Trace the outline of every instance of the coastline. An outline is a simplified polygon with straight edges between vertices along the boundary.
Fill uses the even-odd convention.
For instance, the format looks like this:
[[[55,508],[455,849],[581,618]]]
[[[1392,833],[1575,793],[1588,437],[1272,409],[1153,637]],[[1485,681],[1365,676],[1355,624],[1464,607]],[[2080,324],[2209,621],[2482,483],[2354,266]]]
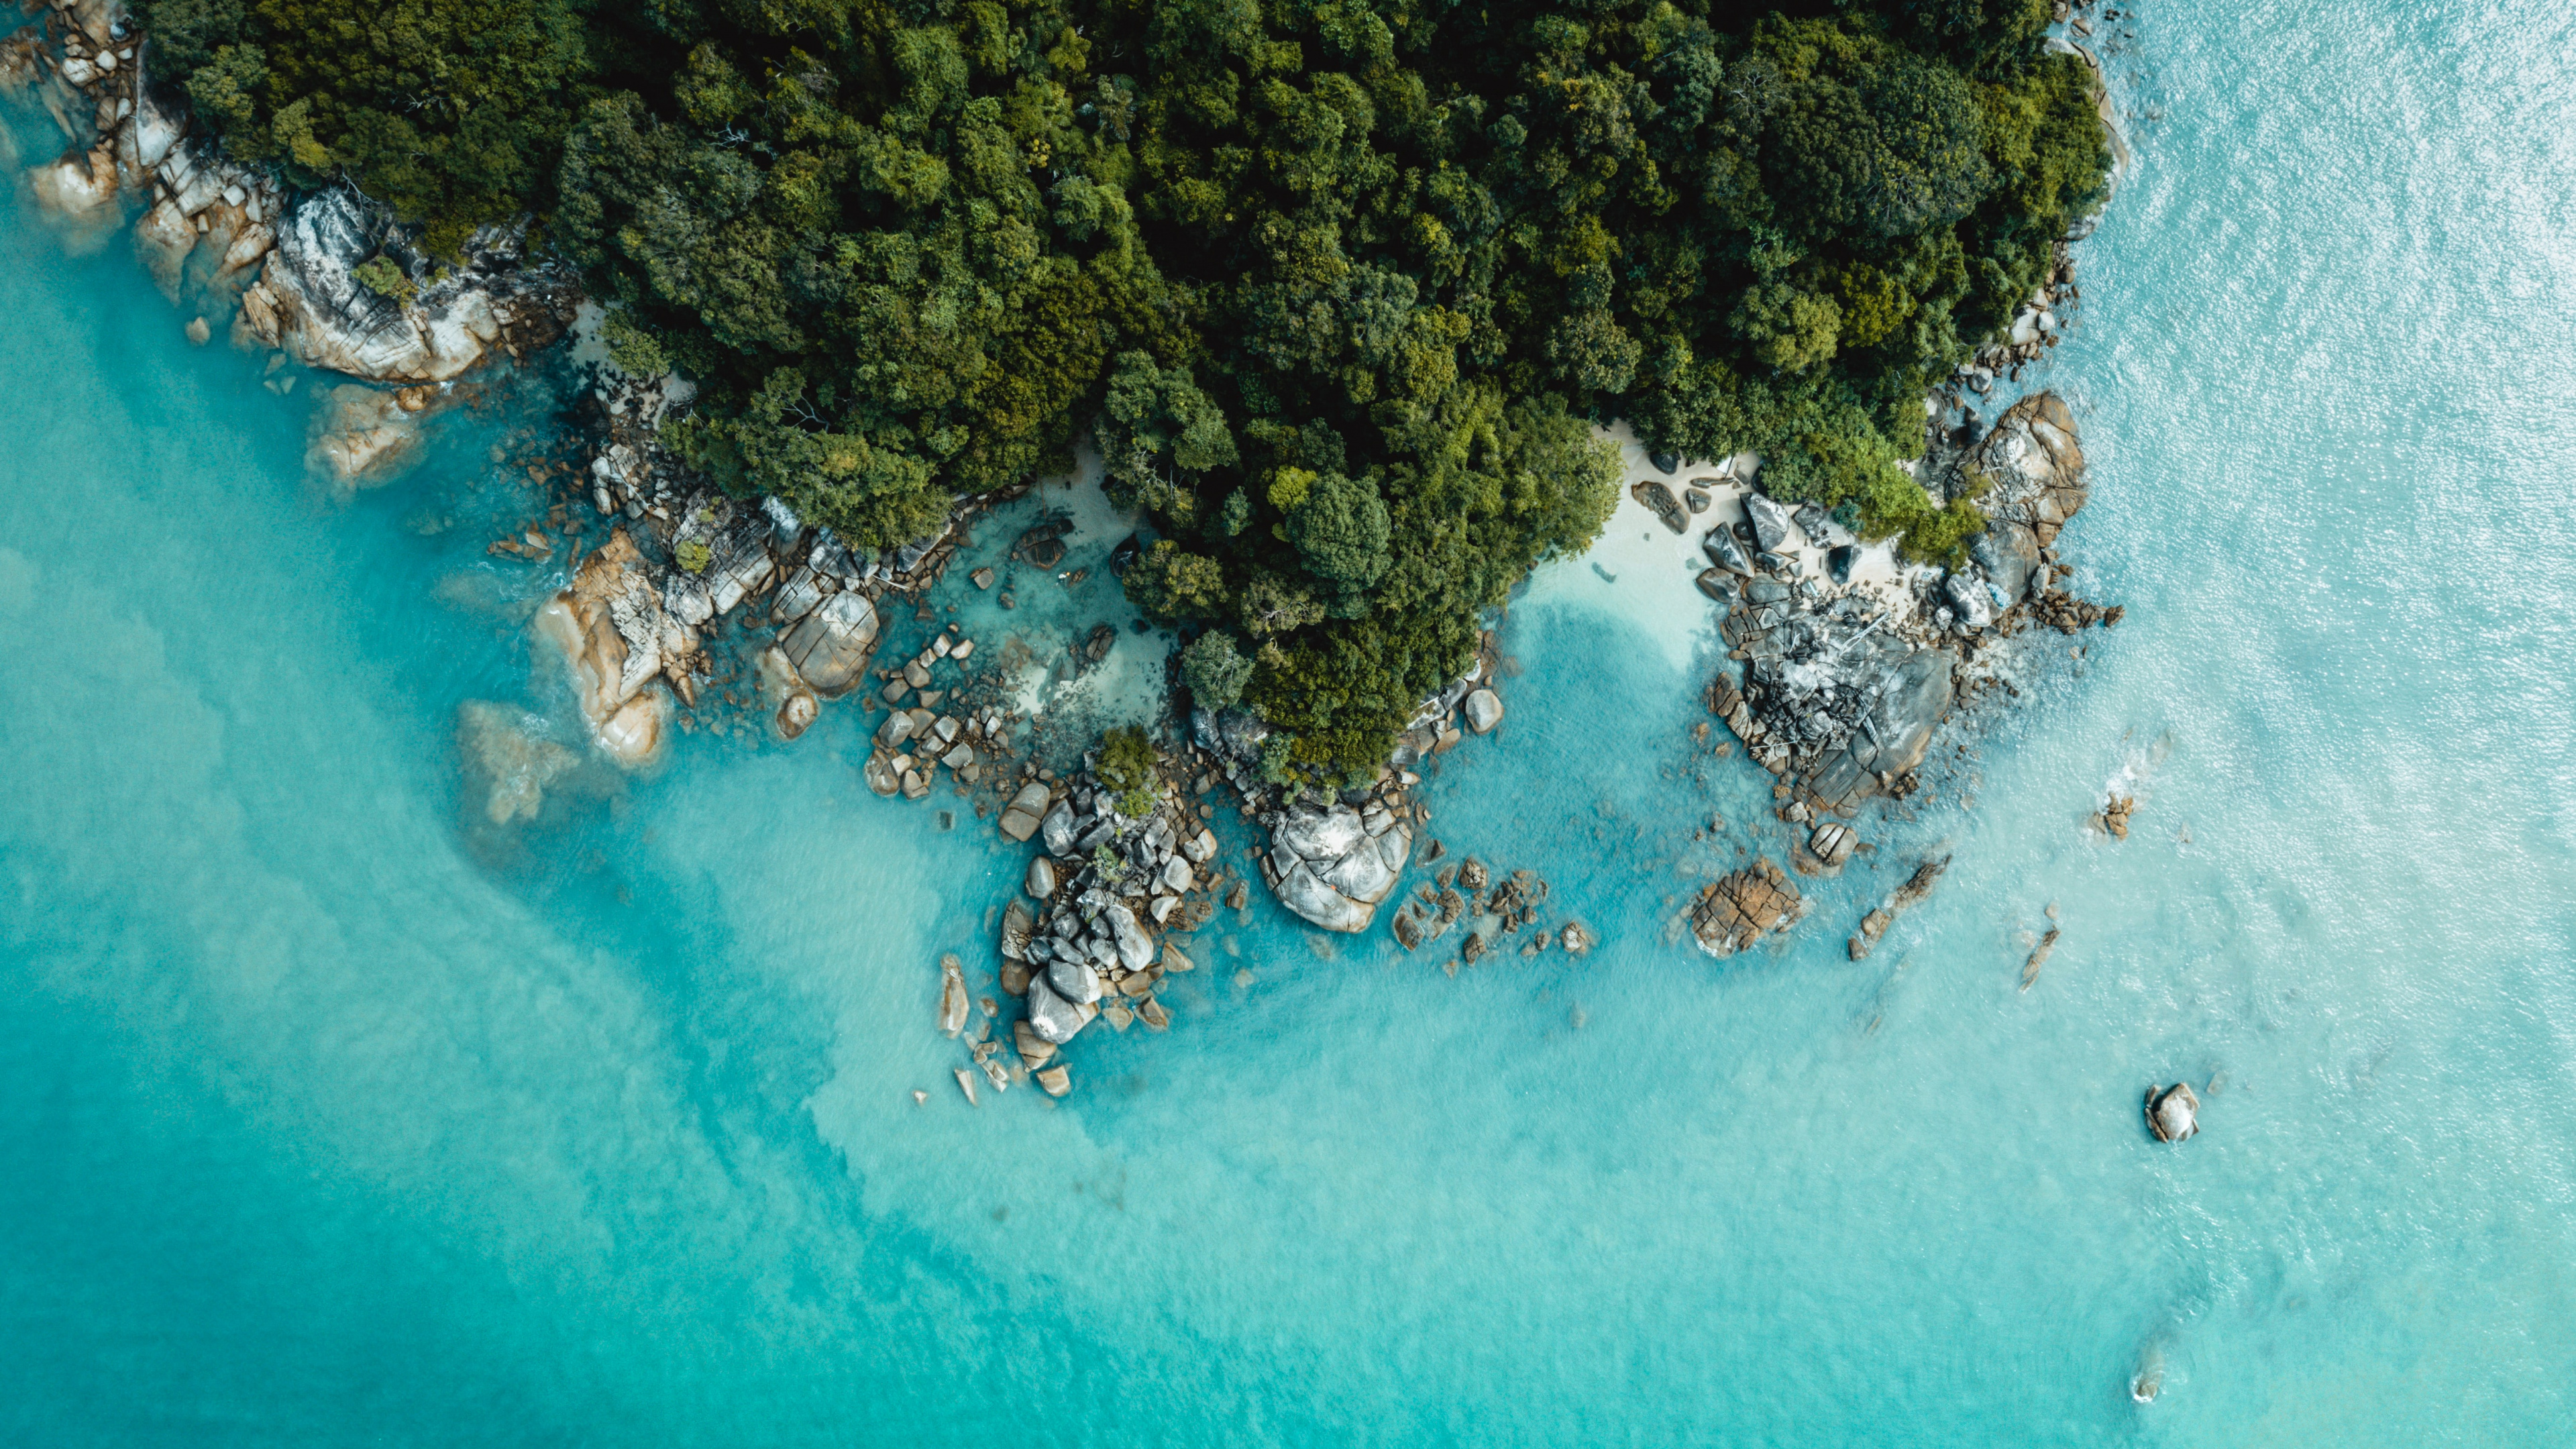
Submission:
[[[691,399],[686,382],[623,376],[591,337],[599,316],[554,264],[531,261],[508,228],[478,233],[453,276],[406,252],[415,293],[391,298],[353,280],[360,261],[404,246],[381,212],[345,188],[291,201],[266,174],[229,165],[150,102],[130,29],[108,4],[58,0],[43,26],[59,57],[22,47],[50,110],[72,132],[59,91],[78,90],[103,121],[98,142],[37,169],[36,195],[71,225],[95,232],[122,224],[121,193],[153,199],[133,230],[142,258],[174,302],[195,298],[194,340],[230,308],[226,336],[343,381],[317,406],[309,466],[342,490],[389,483],[416,453],[421,423],[460,398],[476,368],[531,359],[570,333],[576,359],[595,370],[588,469],[564,490],[610,529],[595,549],[573,528],[563,587],[538,612],[531,636],[566,660],[592,745],[624,770],[653,766],[671,729],[700,728],[701,692],[782,742],[798,738],[833,699],[888,709],[863,772],[874,793],[917,801],[950,784],[983,819],[1045,819],[1098,791],[1087,773],[1060,781],[1036,757],[1045,708],[986,662],[955,685],[929,689],[934,666],[963,667],[978,641],[950,629],[900,667],[877,665],[886,609],[911,601],[917,621],[978,519],[1036,484],[962,500],[938,534],[863,558],[775,502],[728,499],[661,447],[660,422]],[[2043,357],[2076,293],[2064,248],[2051,284],[1927,402],[1927,493],[1963,497],[1962,467],[2011,476],[1982,509],[2016,541],[1956,570],[1906,563],[1815,509],[1773,504],[1759,492],[1760,458],[1647,460],[1621,424],[1601,431],[1631,465],[1612,528],[1652,519],[1680,543],[1706,523],[1693,603],[1713,600],[1731,664],[1708,691],[1710,709],[1775,777],[1782,820],[1814,827],[1791,861],[1801,873],[1833,874],[1859,841],[1847,823],[1872,795],[1901,798],[1954,703],[1992,684],[1978,651],[2044,620],[2063,630],[2117,617],[2050,589],[2055,529],[2082,506],[2081,454],[2064,411],[2034,419],[2020,404],[1987,436],[1968,401]],[[1269,835],[1256,872],[1285,908],[1323,930],[1365,932],[1402,881],[1414,833],[1430,819],[1412,763],[1496,727],[1504,715],[1502,655],[1491,629],[1467,674],[1422,707],[1373,785],[1301,798],[1259,780],[1259,723],[1164,704],[1156,724],[1171,745],[1166,791],[1177,802],[1227,784],[1240,814]],[[1722,956],[1796,920],[1798,892],[1767,858],[1709,886],[1686,912],[1703,949]],[[1247,878],[1219,873],[1209,885],[1135,896],[1131,919],[1177,901],[1201,921],[1219,890],[1240,910]],[[1059,888],[1026,892],[1045,910],[1098,889],[1093,865],[1065,858],[1048,867]],[[534,777],[499,770],[492,807],[495,824],[534,806],[501,781]],[[558,540],[533,532],[493,549],[550,564]],[[1043,521],[1021,535],[1014,557],[1043,571],[1050,544]],[[1397,911],[1397,938],[1430,937],[1430,899]],[[1086,834],[1112,819],[1095,805],[1077,813]],[[1075,668],[1103,656],[1100,625]],[[723,689],[747,676],[757,707]],[[1471,929],[1466,961],[1493,942]],[[485,756],[501,734],[477,719]]]

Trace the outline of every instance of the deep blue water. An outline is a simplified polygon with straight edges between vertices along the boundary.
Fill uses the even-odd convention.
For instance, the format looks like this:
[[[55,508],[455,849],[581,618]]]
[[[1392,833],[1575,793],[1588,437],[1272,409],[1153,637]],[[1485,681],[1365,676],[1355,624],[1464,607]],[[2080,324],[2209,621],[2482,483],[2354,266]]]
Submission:
[[[19,211],[0,225],[0,1261],[0,1439],[31,1445],[1571,1444],[2541,1444],[2576,1426],[2576,794],[2569,599],[2576,596],[2576,98],[2557,6],[2148,7],[2113,55],[2138,166],[2082,260],[2082,321],[2043,377],[2076,404],[2096,492],[2067,543],[2084,592],[2129,606],[2123,626],[2028,664],[2021,708],[1961,737],[1924,806],[1862,823],[1872,846],[1789,944],[1717,964],[1667,939],[1668,901],[1786,839],[1752,765],[1693,754],[1710,621],[1625,512],[1597,554],[1543,574],[1503,626],[1520,674],[1502,732],[1443,758],[1424,794],[1450,847],[1537,871],[1605,940],[1588,960],[1487,961],[1452,978],[1384,937],[1320,938],[1263,902],[1204,931],[1169,1034],[1086,1032],[1071,1098],[960,1099],[933,1019],[940,951],[989,967],[987,924],[1023,857],[864,788],[860,719],[844,704],[793,747],[691,735],[645,777],[585,772],[535,821],[500,836],[473,825],[453,730],[464,699],[565,707],[514,612],[546,579],[480,548],[528,499],[488,450],[544,410],[542,378],[441,423],[430,460],[397,485],[340,503],[303,478],[305,399],[262,390],[260,358],[194,347],[121,249],[75,258]],[[1121,617],[1110,591],[1034,582],[1014,614],[956,599],[988,648]],[[1857,964],[1841,938],[1927,852],[1955,857],[1940,890]],[[2173,1149],[2140,1130],[2141,1090],[2179,1077],[2208,1085],[2202,1136]],[[1151,637],[1126,635],[1088,712],[1115,717],[1153,665]],[[2125,843],[2083,829],[2114,780],[2141,800]],[[2019,966],[2054,901],[2066,935],[2027,994]],[[2144,1357],[2166,1366],[2155,1404],[2126,1393]]]

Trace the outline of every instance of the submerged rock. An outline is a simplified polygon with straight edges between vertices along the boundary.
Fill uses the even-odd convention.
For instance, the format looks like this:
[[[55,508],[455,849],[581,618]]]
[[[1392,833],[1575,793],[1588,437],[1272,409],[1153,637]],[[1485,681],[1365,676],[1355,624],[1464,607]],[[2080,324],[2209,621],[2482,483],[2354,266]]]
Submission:
[[[544,735],[543,718],[491,701],[467,700],[458,709],[458,739],[471,772],[485,784],[484,815],[494,825],[505,825],[516,819],[535,817],[542,803],[544,787],[580,763],[577,754]]]

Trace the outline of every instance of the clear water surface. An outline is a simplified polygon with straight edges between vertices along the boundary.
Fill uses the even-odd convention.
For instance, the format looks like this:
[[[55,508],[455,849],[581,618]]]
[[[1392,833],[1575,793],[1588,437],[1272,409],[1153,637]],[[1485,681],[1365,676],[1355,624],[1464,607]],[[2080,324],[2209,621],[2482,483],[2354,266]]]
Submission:
[[[1596,1444],[2531,1444],[2566,1441],[2576,1416],[2576,820],[2568,600],[2576,595],[2576,96],[2563,6],[2151,4],[2113,53],[2140,165],[2083,261],[2084,319],[2049,371],[2085,425],[2097,500],[2070,537],[2083,588],[2130,611],[2080,662],[2055,647],[1911,819],[1868,818],[1872,846],[1791,944],[1720,964],[1667,942],[1667,899],[1783,840],[1749,764],[1694,755],[1708,620],[1631,512],[1596,553],[1540,577],[1504,626],[1521,667],[1500,739],[1446,756],[1425,793],[1451,846],[1540,871],[1605,940],[1590,960],[1488,961],[1452,978],[1378,936],[1319,939],[1264,902],[1203,932],[1168,1035],[1087,1033],[1071,1099],[960,1100],[933,1017],[938,953],[983,947],[1020,862],[983,828],[868,794],[846,706],[791,749],[694,735],[650,778],[587,776],[507,837],[471,828],[452,729],[465,698],[562,708],[513,613],[542,578],[479,547],[524,500],[487,454],[540,390],[451,421],[413,478],[343,506],[302,481],[303,401],[262,390],[257,358],[195,348],[119,249],[74,259],[20,212],[0,228],[0,1225],[0,1438],[21,1445]],[[1857,965],[1840,939],[1917,858],[1955,855],[1941,890]],[[1033,580],[1018,615],[973,603],[980,632],[1076,630],[1116,606]],[[2175,1150],[2141,1132],[2141,1090],[2178,1077],[2209,1085],[2203,1136]],[[2125,844],[2082,827],[2113,781],[2142,801]],[[1131,633],[1095,709],[1113,714],[1156,646]],[[2018,968],[2052,901],[2066,935],[2028,993]],[[2153,1358],[2164,1395],[2135,1406],[2126,1385]]]

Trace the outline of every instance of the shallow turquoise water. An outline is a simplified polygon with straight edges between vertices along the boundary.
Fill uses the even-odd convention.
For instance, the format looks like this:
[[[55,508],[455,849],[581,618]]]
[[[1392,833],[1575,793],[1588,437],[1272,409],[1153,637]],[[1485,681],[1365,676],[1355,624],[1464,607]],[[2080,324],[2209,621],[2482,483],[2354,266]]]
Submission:
[[[1268,907],[1204,933],[1169,1035],[1086,1033],[1072,1099],[958,1100],[932,1019],[939,951],[978,948],[1019,857],[864,790],[847,708],[788,750],[691,736],[656,776],[573,792],[512,842],[467,829],[451,727],[461,699],[561,700],[493,601],[535,585],[478,550],[516,503],[483,449],[517,414],[452,419],[427,467],[345,506],[302,482],[303,402],[262,392],[256,360],[184,345],[174,318],[117,252],[73,261],[24,219],[0,220],[0,648],[0,1306],[0,1435],[20,1444],[1637,1443],[2534,1444],[2567,1439],[2576,1337],[2576,781],[2570,781],[2576,339],[2570,19],[2552,6],[2151,7],[2122,55],[2141,167],[2083,258],[2084,319],[2047,378],[2078,404],[2097,492],[2072,538],[2081,587],[2130,611],[2080,662],[2052,655],[1915,818],[1864,823],[1875,846],[1788,947],[1718,964],[1664,941],[1664,900],[1782,838],[1744,761],[1692,762],[1693,636],[1630,567],[1544,576],[1505,627],[1522,675],[1500,740],[1445,757],[1427,794],[1444,841],[1542,874],[1606,939],[1588,962],[1485,963],[1452,979],[1376,937],[1321,942]],[[1858,914],[1930,850],[1956,856],[1942,888],[1858,965],[1839,946]],[[2218,1083],[2191,1144],[2146,1140],[2138,1093],[2175,1077]],[[2142,799],[2127,843],[2088,839],[2081,822],[2124,770]],[[2019,939],[2055,901],[2067,934],[2027,994]],[[1098,591],[1020,617],[1056,629],[1109,613]],[[2167,1365],[2156,1404],[2124,1392],[2145,1353]],[[465,520],[432,539],[403,526],[424,507]]]

